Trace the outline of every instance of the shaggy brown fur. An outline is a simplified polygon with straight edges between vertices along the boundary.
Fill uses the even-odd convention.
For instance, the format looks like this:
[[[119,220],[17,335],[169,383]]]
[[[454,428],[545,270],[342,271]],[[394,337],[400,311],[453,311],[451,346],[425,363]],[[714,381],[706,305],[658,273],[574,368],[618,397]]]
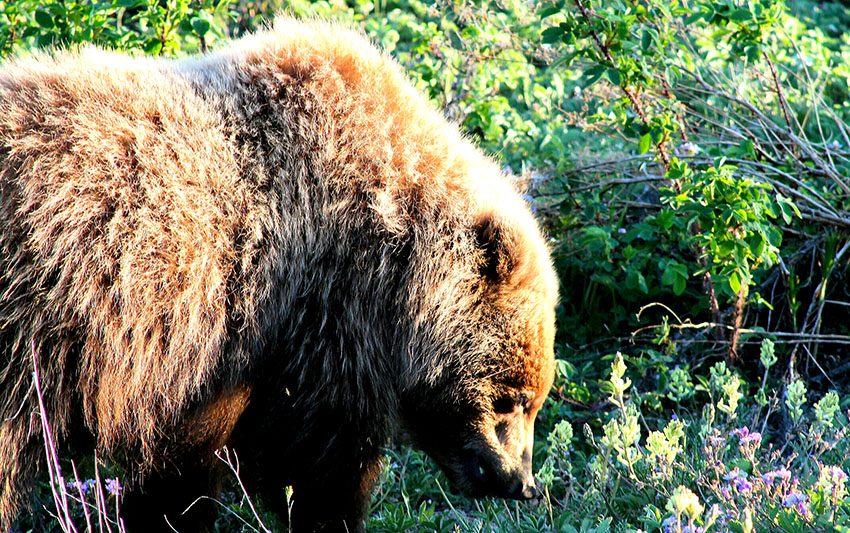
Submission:
[[[220,478],[213,451],[226,443],[240,453],[243,479],[274,509],[285,511],[284,485],[294,486],[293,526],[300,531],[359,527],[371,487],[380,469],[381,447],[403,425],[461,489],[477,494],[529,497],[534,494],[530,466],[533,419],[551,385],[556,281],[539,230],[511,183],[407,82],[399,67],[357,34],[330,24],[280,19],[274,28],[237,42],[222,52],[180,62],[129,58],[92,48],[13,61],[0,68],[0,530],[8,529],[44,461],[32,376],[35,353],[49,422],[66,452],[90,452],[93,446],[120,461],[137,480],[124,506],[131,530],[150,531],[165,528],[162,514],[191,532],[212,510],[193,506],[193,513],[179,515],[197,496],[218,491]]]

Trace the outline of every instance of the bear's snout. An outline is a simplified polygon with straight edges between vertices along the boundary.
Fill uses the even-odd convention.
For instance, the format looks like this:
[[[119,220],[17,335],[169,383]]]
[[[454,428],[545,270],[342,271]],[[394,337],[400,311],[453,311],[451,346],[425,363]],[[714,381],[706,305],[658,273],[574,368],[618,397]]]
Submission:
[[[521,479],[516,480],[516,481],[506,497],[511,499],[524,500],[531,500],[536,499],[540,496],[540,492],[536,486],[533,477],[529,470],[528,475],[523,475]]]
[[[474,497],[491,496],[521,500],[531,500],[539,497],[539,492],[535,485],[534,478],[529,464],[514,472],[508,472],[480,453],[472,452],[463,463],[464,474],[469,488],[468,492]]]

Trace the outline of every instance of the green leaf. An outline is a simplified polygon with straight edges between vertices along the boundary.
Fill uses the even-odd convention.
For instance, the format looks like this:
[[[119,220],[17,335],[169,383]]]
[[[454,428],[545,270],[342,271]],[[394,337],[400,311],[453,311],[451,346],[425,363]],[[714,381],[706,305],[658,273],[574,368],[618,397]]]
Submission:
[[[592,67],[584,72],[585,79],[581,81],[585,87],[589,87],[599,79],[605,71],[604,67],[600,65],[595,65],[597,66]]]
[[[764,236],[760,233],[756,233],[750,240],[749,244],[751,253],[757,258],[761,258],[766,248],[766,240]]]
[[[686,288],[687,282],[687,278],[685,277],[677,276],[674,281],[673,288],[674,295],[679,296],[683,294]]]
[[[210,27],[210,21],[197,17],[196,17],[191,20],[191,25],[194,30],[198,35],[203,36],[209,31]]]
[[[729,278],[729,282],[731,290],[734,294],[738,294],[741,288],[741,280],[738,271],[733,271]]]
[[[722,256],[728,256],[732,255],[735,250],[735,247],[733,243],[725,241],[718,243],[717,248],[717,253]]]
[[[481,35],[481,31],[477,25],[471,24],[463,28],[462,33],[462,37],[465,39],[476,39]]]
[[[649,149],[651,145],[651,134],[647,133],[640,137],[639,143],[638,152],[641,155],[646,153]]]
[[[45,28],[54,28],[54,23],[53,18],[47,12],[42,10],[35,11],[35,19],[37,23],[41,26]]]
[[[162,43],[157,39],[151,37],[145,44],[143,48],[144,52],[150,55],[154,55],[158,54],[162,47]]]
[[[759,54],[759,50],[758,46],[754,45],[746,48],[746,55],[749,62],[755,62],[757,59]]]
[[[542,42],[545,44],[550,44],[559,41],[561,37],[566,31],[560,27],[556,26],[548,28],[542,32]]]
[[[613,84],[619,87],[622,81],[621,78],[621,74],[619,70],[615,68],[611,68],[606,71],[606,75],[611,82]]]
[[[38,26],[31,26],[27,28],[22,32],[21,37],[24,39],[30,38],[40,33],[40,30]]]
[[[640,272],[634,270],[629,272],[626,278],[626,284],[627,288],[632,289],[638,289],[644,294],[648,294],[648,289],[645,278]]]
[[[687,284],[688,274],[686,266],[675,261],[671,261],[666,267],[662,275],[662,284],[672,286],[674,294],[678,296],[684,293]]]
[[[51,4],[46,8],[53,17],[62,17],[66,16],[67,12],[65,8],[59,4]],[[58,20],[57,18],[53,20]]]
[[[543,9],[538,12],[538,16],[542,19],[546,18],[555,14],[559,13],[561,10],[560,6],[556,5],[552,5]]]
[[[652,44],[652,35],[648,31],[644,30],[641,36],[641,47],[644,52],[648,51]]]
[[[786,224],[789,224],[793,221],[791,216],[792,210],[788,203],[780,200],[779,205],[781,211],[782,217]]]
[[[38,47],[45,47],[53,44],[54,40],[54,35],[51,33],[45,33],[38,36],[36,40]]]
[[[685,25],[689,25],[705,17],[706,14],[701,11],[695,11],[685,18],[684,23]]]
[[[674,267],[675,262],[670,262],[667,266],[662,274],[662,284],[667,285],[671,285],[674,283],[676,276],[676,271]]]
[[[674,221],[675,215],[675,210],[665,208],[660,211],[657,216],[656,219],[658,226],[668,231],[672,226]]]
[[[732,13],[729,18],[733,21],[738,22],[745,22],[754,20],[753,15],[748,9],[738,9]]]

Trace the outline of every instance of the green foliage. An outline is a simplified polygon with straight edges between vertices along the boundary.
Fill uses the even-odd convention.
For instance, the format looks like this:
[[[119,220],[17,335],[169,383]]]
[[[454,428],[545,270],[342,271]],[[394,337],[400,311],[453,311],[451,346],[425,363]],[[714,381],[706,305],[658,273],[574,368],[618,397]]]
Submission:
[[[743,395],[740,389],[740,380],[738,376],[728,369],[724,362],[717,362],[710,370],[709,392],[711,400],[716,401],[716,408],[726,414],[730,421],[735,419],[739,402]]]
[[[798,424],[803,414],[802,408],[805,404],[807,400],[805,395],[807,391],[805,386],[802,381],[796,380],[787,385],[786,391],[786,396],[785,403],[788,408],[790,416],[794,424]]]
[[[828,144],[845,133],[844,116],[815,94],[812,61],[820,63],[823,79],[845,78],[845,73],[818,62],[830,55],[817,31],[790,17],[784,3],[773,0],[747,2],[678,2],[564,1],[550,2],[538,13],[545,22],[541,38],[561,50],[563,63],[579,73],[576,83],[590,111],[579,124],[599,137],[620,138],[622,155],[608,162],[583,166],[595,184],[565,184],[573,203],[584,208],[562,228],[565,253],[560,265],[567,278],[588,280],[574,285],[582,292],[567,292],[578,327],[569,329],[578,336],[603,329],[616,331],[639,326],[629,311],[644,302],[662,302],[684,316],[705,316],[715,323],[730,323],[730,352],[734,357],[746,305],[753,303],[772,311],[777,300],[767,301],[760,286],[788,268],[782,254],[792,254],[801,244],[800,235],[819,237],[813,211],[837,212],[832,200],[844,195],[847,159],[833,156]],[[780,316],[797,331],[798,285],[789,301],[792,312]],[[586,316],[596,309],[606,309],[605,320]],[[802,118],[814,108],[818,125]],[[777,136],[792,138],[790,143],[776,142]],[[787,240],[788,227],[794,227],[792,240]],[[805,76],[791,76],[795,69],[804,71]],[[823,280],[836,273],[823,270]],[[802,180],[792,177],[799,170]]]
[[[673,159],[667,176],[679,184],[678,191],[672,188],[662,189],[662,201],[670,205],[674,212],[684,219],[682,226],[688,228],[693,246],[704,251],[707,265],[696,273],[709,272],[716,286],[731,301],[741,293],[746,297],[753,280],[753,271],[760,266],[772,267],[777,260],[783,234],[773,222],[781,215],[786,223],[792,222],[790,212],[799,213],[791,202],[780,194],[768,194],[772,187],[735,174],[736,167],[725,164],[723,158],[693,173],[688,166]]]
[[[50,0],[46,1],[16,0],[9,2],[0,1],[0,55],[38,47],[58,46],[62,47],[85,43],[92,43],[123,50],[135,50],[154,55],[169,55],[206,49],[209,42],[227,36],[230,0],[114,0],[103,2],[88,0]]]
[[[681,367],[677,367],[672,371],[668,385],[667,397],[671,400],[677,403],[687,400],[693,396],[695,387],[691,382],[688,370]]]

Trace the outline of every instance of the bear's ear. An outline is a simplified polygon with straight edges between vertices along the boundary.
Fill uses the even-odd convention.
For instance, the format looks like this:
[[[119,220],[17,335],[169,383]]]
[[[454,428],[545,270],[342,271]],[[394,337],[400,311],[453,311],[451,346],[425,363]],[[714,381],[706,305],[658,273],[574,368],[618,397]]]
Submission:
[[[477,220],[474,227],[477,248],[480,252],[479,271],[484,278],[492,282],[502,282],[507,281],[514,267],[508,233],[493,214],[487,214]]]

